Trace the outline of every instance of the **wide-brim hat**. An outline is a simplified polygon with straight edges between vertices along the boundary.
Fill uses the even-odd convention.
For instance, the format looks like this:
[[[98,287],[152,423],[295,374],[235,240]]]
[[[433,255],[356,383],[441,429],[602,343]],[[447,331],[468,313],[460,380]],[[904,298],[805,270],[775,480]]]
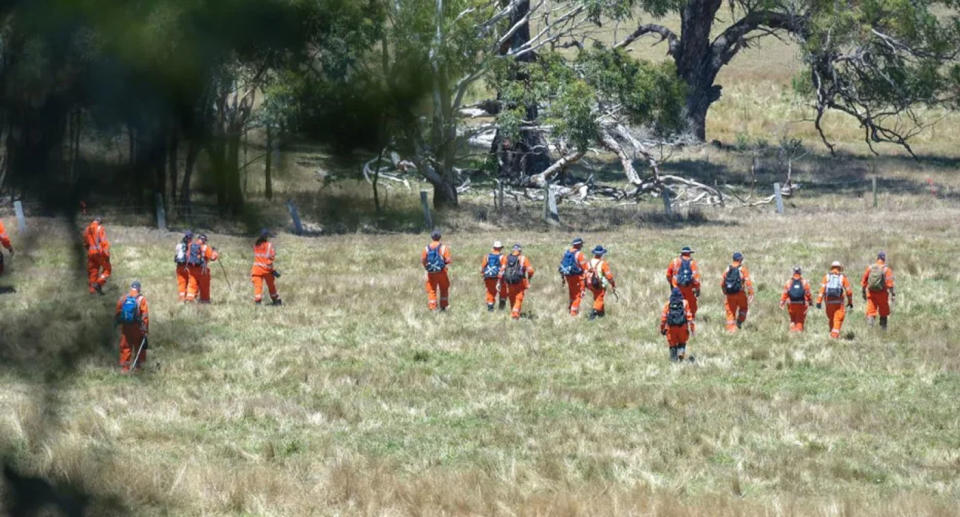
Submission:
[[[684,246],[680,251],[681,254],[692,254],[696,252],[688,246]]]
[[[593,250],[592,253],[595,255],[601,255],[605,254],[609,251],[606,249],[601,245],[597,245]]]
[[[732,259],[735,261],[739,261],[743,260],[743,254],[740,252],[735,252],[734,254],[733,252]]]
[[[794,274],[795,273],[800,274],[802,273],[802,269],[800,266],[795,266],[793,269]]]
[[[839,261],[833,261],[831,264],[831,268],[836,268],[843,269],[843,266],[841,262]]]
[[[573,238],[572,245],[574,246],[583,245],[584,242],[582,238],[578,237],[574,239]]]
[[[501,241],[497,240],[493,242],[493,249],[502,249],[503,247],[503,245]]]

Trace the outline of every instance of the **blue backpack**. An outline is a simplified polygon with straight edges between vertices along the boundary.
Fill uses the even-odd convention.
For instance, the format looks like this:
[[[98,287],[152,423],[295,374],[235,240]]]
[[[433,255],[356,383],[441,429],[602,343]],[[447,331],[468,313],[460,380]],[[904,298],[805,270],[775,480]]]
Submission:
[[[139,298],[128,294],[121,307],[120,318],[120,323],[137,323],[140,321]]]
[[[561,263],[558,269],[561,274],[566,276],[575,275],[581,275],[583,271],[576,258],[576,252],[571,250],[567,250],[564,255]]]
[[[676,275],[677,277],[677,284],[680,286],[687,287],[693,283],[693,276],[691,260],[680,259],[680,268]]]
[[[187,264],[196,266],[199,265],[203,265],[204,261],[201,245],[196,243],[190,243],[189,250],[187,258]]]
[[[499,275],[501,263],[501,254],[489,253],[486,265],[484,269],[484,278],[497,278]]]
[[[442,244],[434,248],[427,246],[426,267],[427,272],[436,273],[444,270],[446,266],[445,260],[440,251]]]

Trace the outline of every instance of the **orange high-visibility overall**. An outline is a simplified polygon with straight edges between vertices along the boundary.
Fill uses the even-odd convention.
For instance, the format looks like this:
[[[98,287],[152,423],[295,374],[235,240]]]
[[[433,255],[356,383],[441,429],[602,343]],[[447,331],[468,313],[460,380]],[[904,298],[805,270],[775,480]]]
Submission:
[[[129,371],[135,355],[141,344],[149,331],[149,311],[147,301],[138,291],[131,289],[128,295],[121,296],[117,302],[115,316],[119,317],[122,311],[123,303],[129,295],[137,298],[139,310],[140,321],[133,323],[122,323],[119,347],[119,364],[124,372]],[[136,368],[140,369],[145,363],[147,356],[147,349],[142,349],[136,362]]]
[[[499,255],[499,268],[498,276],[494,277],[485,277],[489,256],[484,254],[481,264],[481,274],[484,278],[485,290],[485,300],[488,306],[495,304],[498,296],[501,301],[507,300],[507,287],[502,281],[503,272],[506,265],[506,257],[497,250],[492,250],[490,254]]]
[[[698,301],[696,293],[701,288],[701,276],[696,261],[688,257],[681,256],[673,259],[666,270],[666,276],[671,286],[679,288],[685,299],[690,305],[691,311],[695,319],[698,308]],[[693,278],[691,284],[687,286],[680,286],[678,283],[677,275],[681,269],[682,260],[689,260]]]
[[[597,272],[601,276],[606,279],[610,286],[615,288],[615,282],[608,263],[602,259],[596,257],[590,260],[589,266],[590,270]],[[605,306],[604,302],[605,298],[606,288],[601,282],[601,287],[595,287],[589,284],[588,287],[593,295],[593,310],[602,315],[605,311]]]
[[[661,331],[666,330],[666,337],[669,348],[674,348],[678,346],[685,346],[695,329],[694,317],[688,301],[684,300],[684,310],[686,314],[686,324],[677,326],[667,325],[670,304],[669,300],[664,306],[661,317],[660,326]]]
[[[426,272],[425,285],[428,297],[428,307],[431,311],[437,309],[439,297],[439,308],[446,309],[449,305],[449,294],[450,282],[447,268],[451,262],[451,256],[449,247],[440,243],[439,241],[433,241],[422,251],[421,258],[421,265],[426,269],[428,251],[439,247],[439,252],[445,264],[442,270],[438,272]]]
[[[885,318],[891,314],[891,310],[889,302],[890,293],[894,286],[894,275],[891,268],[885,264],[885,260],[879,259],[875,263],[883,268],[884,282],[882,290],[871,290],[868,286],[871,266],[867,267],[861,281],[862,288],[866,290],[867,296],[865,313],[867,318],[874,318],[878,316]]]
[[[819,292],[816,304],[825,303],[825,310],[831,338],[839,338],[841,330],[845,318],[844,295],[834,298],[826,297],[826,290],[829,279],[829,274],[824,276]],[[839,269],[833,268],[830,274],[839,274],[841,278],[844,293],[849,303],[852,304],[852,292],[849,280]]]
[[[187,300],[192,301],[197,298],[200,303],[210,303],[210,287],[211,273],[209,264],[219,258],[218,254],[212,247],[198,239],[193,244],[200,246],[200,251],[201,265],[188,265],[189,277],[189,281],[187,291]]]
[[[808,307],[812,302],[812,298],[811,289],[808,281],[798,274],[794,274],[792,278],[785,283],[780,302],[780,307],[787,309],[790,320],[790,332],[803,332]],[[801,301],[792,301],[789,295],[789,291],[792,286],[795,279],[802,280],[804,291],[804,299]]]
[[[734,261],[728,268],[721,277],[721,288],[723,289],[725,282],[727,271],[732,268],[740,268],[743,289],[736,293],[725,293],[726,330],[729,332],[735,332],[739,329],[738,324],[742,324],[747,319],[749,301],[754,295],[754,288],[750,274],[746,266],[739,262]]]
[[[13,253],[12,245],[4,225],[0,220],[0,244],[9,251]],[[4,270],[3,258],[0,254],[0,274],[2,274]]]
[[[88,254],[87,264],[89,293],[97,292],[95,288],[104,286],[112,271],[110,261],[110,244],[108,240],[103,226],[94,220],[84,231],[84,239]]]
[[[569,250],[574,253],[576,261],[582,272],[575,275],[564,275],[564,279],[568,288],[568,309],[571,316],[576,316],[579,312],[581,303],[584,296],[586,287],[584,281],[585,274],[589,266],[586,257],[580,248],[573,247]]]
[[[280,298],[275,285],[274,269],[273,267],[276,253],[273,244],[267,240],[254,246],[254,262],[251,271],[251,277],[254,288],[254,302],[261,303],[263,296],[263,284],[265,283],[268,289],[271,300],[275,301]]]
[[[511,306],[511,316],[514,320],[520,318],[525,291],[530,287],[530,280],[534,275],[534,269],[528,258],[518,252],[512,252],[513,255],[519,256],[520,266],[523,272],[523,276],[521,281],[515,284],[507,284],[509,302]]]

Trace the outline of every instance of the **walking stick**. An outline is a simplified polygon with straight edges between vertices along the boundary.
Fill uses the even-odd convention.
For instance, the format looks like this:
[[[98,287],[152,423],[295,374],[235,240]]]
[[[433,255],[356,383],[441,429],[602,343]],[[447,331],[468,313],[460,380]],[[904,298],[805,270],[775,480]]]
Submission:
[[[134,358],[133,364],[132,364],[130,368],[131,370],[135,369],[137,362],[142,351],[143,350],[147,340],[147,336],[145,334],[138,349],[138,350]]]
[[[230,282],[226,271],[225,268],[220,260],[215,261],[220,265],[224,278],[228,286],[228,290],[232,291],[232,287]]]

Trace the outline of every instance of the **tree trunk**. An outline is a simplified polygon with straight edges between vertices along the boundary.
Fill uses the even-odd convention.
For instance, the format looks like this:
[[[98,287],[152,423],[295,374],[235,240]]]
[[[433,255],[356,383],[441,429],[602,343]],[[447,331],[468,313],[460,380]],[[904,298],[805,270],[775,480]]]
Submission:
[[[192,175],[199,152],[199,146],[194,138],[188,141],[188,148],[185,160],[184,175],[181,185],[180,192],[180,204],[185,213],[189,213],[191,204],[191,187]]]
[[[271,201],[273,197],[272,178],[271,176],[272,172],[273,139],[273,130],[272,126],[268,124],[266,127],[266,138],[265,161],[264,169],[265,177],[265,198]]]
[[[226,183],[227,207],[232,214],[239,214],[243,206],[244,199],[240,174],[240,158],[241,136],[240,131],[231,131],[228,136],[224,166],[224,179]]]
[[[168,173],[170,180],[170,194],[168,198],[171,202],[175,202],[177,198],[178,168],[178,158],[179,136],[177,129],[175,127],[171,129],[169,137],[167,162],[168,166]]]
[[[675,59],[678,74],[688,87],[685,112],[689,131],[701,140],[705,140],[706,118],[710,105],[721,97],[721,87],[713,84],[719,69],[716,65],[711,44],[711,30],[717,12],[722,6],[722,0],[688,0],[681,13],[681,36]]]

